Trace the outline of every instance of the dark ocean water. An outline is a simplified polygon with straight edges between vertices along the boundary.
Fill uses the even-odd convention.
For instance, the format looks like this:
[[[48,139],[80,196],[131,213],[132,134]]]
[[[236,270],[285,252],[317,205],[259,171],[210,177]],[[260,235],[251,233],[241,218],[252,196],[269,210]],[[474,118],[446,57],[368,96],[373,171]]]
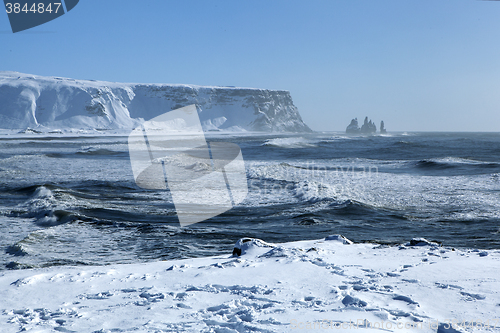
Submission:
[[[0,269],[8,269],[61,265],[80,265],[139,262],[154,260],[193,257],[231,253],[234,243],[241,237],[257,237],[269,242],[282,242],[321,238],[331,234],[341,234],[356,242],[375,242],[385,244],[399,244],[418,236],[440,242],[445,246],[489,249],[500,248],[500,133],[399,133],[380,136],[349,136],[339,133],[317,133],[304,135],[212,135],[208,140],[237,143],[241,148],[247,172],[249,194],[242,204],[221,215],[187,227],[180,228],[170,193],[166,191],[143,190],[135,184],[130,164],[126,137],[114,136],[82,137],[0,136]]]

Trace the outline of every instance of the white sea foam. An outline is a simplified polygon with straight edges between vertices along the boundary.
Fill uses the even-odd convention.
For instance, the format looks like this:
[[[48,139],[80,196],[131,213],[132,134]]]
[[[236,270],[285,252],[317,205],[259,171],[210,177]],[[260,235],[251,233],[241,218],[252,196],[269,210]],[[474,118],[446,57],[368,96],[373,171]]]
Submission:
[[[450,157],[435,158],[427,159],[427,161],[430,161],[438,163],[454,165],[465,165],[463,164],[472,165],[480,165],[491,164],[491,162],[484,161],[480,161],[472,159],[464,158],[452,157],[448,156]]]
[[[314,202],[325,200],[342,203],[349,200],[375,207],[405,211],[422,212],[422,217],[436,211],[442,217],[442,207],[469,207],[475,217],[494,218],[499,217],[500,203],[497,197],[498,185],[491,181],[491,175],[458,176],[418,176],[403,173],[399,174],[378,172],[376,161],[368,160],[344,161],[326,162],[310,164],[299,161],[284,163],[269,162],[262,164],[257,163],[249,164],[248,170],[250,190],[246,203],[250,205],[267,205],[275,203]],[[395,161],[392,167],[399,167],[405,162]],[[485,207],[489,207],[485,212]]]
[[[307,139],[302,137],[287,137],[285,138],[278,138],[270,139],[263,143],[264,146],[270,146],[284,148],[300,148],[315,147],[318,141],[314,140]]]

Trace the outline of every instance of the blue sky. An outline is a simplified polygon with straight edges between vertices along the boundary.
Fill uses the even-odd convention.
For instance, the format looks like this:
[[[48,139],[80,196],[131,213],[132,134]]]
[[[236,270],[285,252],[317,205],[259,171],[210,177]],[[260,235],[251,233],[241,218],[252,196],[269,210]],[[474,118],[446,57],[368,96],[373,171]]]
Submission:
[[[354,116],[361,120],[367,115],[378,124],[383,119],[389,131],[500,131],[500,1],[456,0],[247,0],[181,0],[120,1],[116,0],[82,0],[73,10],[60,18],[25,32],[12,34],[6,14],[0,14],[0,70],[10,70],[40,75],[139,83],[186,83],[202,85],[226,85],[289,90],[303,118],[313,129],[323,131],[343,131]]]

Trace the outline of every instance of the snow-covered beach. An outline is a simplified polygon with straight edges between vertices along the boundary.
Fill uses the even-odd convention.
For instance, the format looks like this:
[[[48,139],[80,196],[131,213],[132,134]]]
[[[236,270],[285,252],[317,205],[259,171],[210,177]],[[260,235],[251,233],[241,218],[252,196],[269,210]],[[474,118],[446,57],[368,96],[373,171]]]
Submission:
[[[236,246],[241,252],[213,257],[121,265],[65,267],[56,267],[0,272],[0,332],[6,332],[237,332],[351,331],[420,332],[500,332],[500,251],[455,249],[418,241],[396,246],[386,246],[366,243],[352,244],[341,236],[331,236],[321,240],[273,244],[253,239],[240,240]]]

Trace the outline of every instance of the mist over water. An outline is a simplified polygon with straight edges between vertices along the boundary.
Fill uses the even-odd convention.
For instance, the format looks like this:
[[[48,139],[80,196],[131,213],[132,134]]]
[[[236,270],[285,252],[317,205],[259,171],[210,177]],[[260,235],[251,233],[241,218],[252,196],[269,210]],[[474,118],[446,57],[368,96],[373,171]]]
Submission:
[[[230,253],[235,242],[241,237],[257,237],[269,242],[282,242],[319,238],[339,233],[356,242],[403,243],[414,237],[424,237],[453,247],[500,248],[500,133],[425,133],[391,134],[380,136],[348,136],[336,133],[292,135],[208,135],[209,141],[233,142],[241,147],[246,166],[249,192],[243,203],[220,216],[183,228],[179,225],[169,191],[143,190],[135,184],[129,160],[126,137],[57,137],[45,138],[35,135],[1,136],[0,145],[0,269],[10,269],[62,265],[86,265],[140,262],[154,260],[193,257]]]

